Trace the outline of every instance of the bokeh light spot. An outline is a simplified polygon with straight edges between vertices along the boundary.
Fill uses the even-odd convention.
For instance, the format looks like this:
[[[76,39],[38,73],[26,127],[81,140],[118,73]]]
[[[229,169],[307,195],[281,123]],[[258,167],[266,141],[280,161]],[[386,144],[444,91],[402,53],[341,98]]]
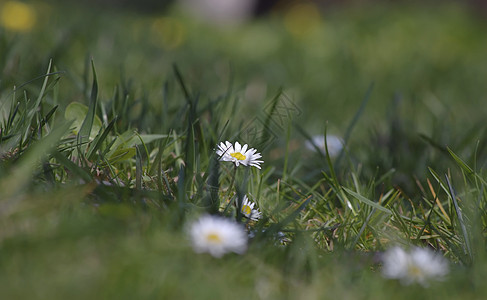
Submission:
[[[15,31],[29,31],[35,25],[36,19],[36,13],[34,9],[30,5],[17,1],[7,1],[0,6],[0,24],[4,27],[10,30]]]
[[[155,20],[152,24],[152,30],[153,34],[157,40],[161,43],[163,47],[169,49],[173,49],[177,48],[183,44],[185,40],[186,36],[185,29],[183,25],[180,21],[175,18],[166,17],[162,17]]]
[[[300,38],[304,37],[314,30],[320,26],[321,22],[321,14],[315,4],[309,3],[302,3],[291,6],[284,15],[284,24],[287,30],[294,36]]]

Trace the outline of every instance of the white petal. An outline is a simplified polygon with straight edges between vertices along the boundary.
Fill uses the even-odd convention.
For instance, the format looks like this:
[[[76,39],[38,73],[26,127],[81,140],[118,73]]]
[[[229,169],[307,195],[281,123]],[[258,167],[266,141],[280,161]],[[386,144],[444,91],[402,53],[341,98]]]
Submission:
[[[232,152],[240,152],[241,154],[241,148],[242,150],[241,144],[238,142],[236,142],[234,147],[234,151]]]
[[[248,145],[246,144],[242,147],[241,151],[238,151],[244,155],[246,155],[245,152],[247,151]]]
[[[257,153],[252,156],[254,158],[252,159],[257,159],[262,157],[261,154]]]

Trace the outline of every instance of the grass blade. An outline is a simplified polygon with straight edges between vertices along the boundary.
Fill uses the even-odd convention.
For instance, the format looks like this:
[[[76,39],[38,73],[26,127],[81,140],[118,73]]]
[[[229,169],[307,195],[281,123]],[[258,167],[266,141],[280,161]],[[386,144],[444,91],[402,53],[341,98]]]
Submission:
[[[374,202],[355,192],[347,188],[343,187],[341,188],[348,193],[353,196],[358,200],[370,206],[388,214],[392,214],[392,212],[388,209],[375,202]]]
[[[137,145],[135,146],[136,152],[136,188],[137,190],[141,190],[142,188],[142,159],[140,150],[138,146]]]
[[[473,262],[473,255],[472,250],[470,244],[470,239],[468,233],[466,224],[461,210],[458,204],[455,193],[448,176],[445,174],[446,181],[449,189],[450,195],[452,199],[459,222],[464,240],[465,246],[464,250],[468,255]]]
[[[356,124],[364,112],[371,95],[372,91],[374,87],[374,83],[372,82],[369,86],[359,108],[355,114],[352,120],[346,130],[343,140],[343,147],[336,161],[336,168],[338,169],[340,165],[340,163],[344,155],[345,151],[346,148],[352,132]]]
[[[27,118],[25,122],[26,126],[25,132],[23,136],[23,140],[26,141],[28,138],[30,130],[30,125],[32,120],[43,97],[46,89],[49,77],[48,75],[45,75],[42,87],[40,92],[35,103],[35,104],[27,114]],[[50,70],[52,65],[52,60],[50,60],[46,74],[50,74]]]
[[[218,157],[216,155],[212,155],[208,169],[208,174],[209,172],[207,184],[208,193],[204,199],[204,204],[210,214],[214,214],[218,212],[220,206],[219,191],[220,186],[219,181],[220,174],[219,163]]]
[[[58,151],[54,151],[52,155],[57,161],[60,164],[66,169],[86,182],[88,182],[92,181],[92,178],[90,174],[82,168],[77,165],[74,163],[68,158],[65,155]]]
[[[90,161],[93,159],[96,152],[101,146],[106,139],[109,133],[113,128],[115,123],[117,120],[117,118],[114,118],[108,125],[101,135],[98,135],[94,142],[94,144],[89,150],[87,157]]]
[[[93,60],[91,61],[93,76],[93,81],[89,105],[87,114],[82,124],[78,134],[78,141],[80,144],[84,142],[89,140],[89,138],[92,128],[95,117],[97,104],[98,86],[97,78]]]
[[[13,167],[8,177],[4,178],[0,184],[0,199],[6,199],[19,193],[27,183],[31,180],[33,172],[38,166],[40,161],[46,157],[58,144],[62,137],[69,129],[70,123],[65,123],[60,125],[48,135],[43,138],[30,147],[21,158],[19,162]]]

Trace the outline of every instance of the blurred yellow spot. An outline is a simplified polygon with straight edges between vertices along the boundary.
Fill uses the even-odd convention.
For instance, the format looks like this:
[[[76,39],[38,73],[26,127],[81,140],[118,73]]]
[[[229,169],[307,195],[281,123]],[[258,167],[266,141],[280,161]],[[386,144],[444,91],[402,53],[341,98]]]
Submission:
[[[419,266],[413,265],[409,265],[407,269],[408,273],[411,277],[420,279],[424,276],[423,272],[424,273]]]
[[[36,21],[36,14],[34,10],[30,5],[17,1],[8,1],[0,6],[0,24],[4,27],[11,30],[16,31],[27,31],[31,29],[34,25]]]
[[[320,25],[321,21],[321,15],[318,9],[315,4],[309,3],[302,3],[294,5],[285,13],[284,18],[284,24],[287,30],[293,35],[297,37],[303,37],[315,29]]]
[[[209,233],[206,237],[208,242],[214,243],[216,244],[220,244],[222,241],[221,237],[216,233]]]
[[[185,38],[185,30],[181,22],[174,18],[164,17],[155,20],[152,25],[152,31],[156,38],[161,42],[163,46],[169,49],[174,49],[180,46],[184,42]]]

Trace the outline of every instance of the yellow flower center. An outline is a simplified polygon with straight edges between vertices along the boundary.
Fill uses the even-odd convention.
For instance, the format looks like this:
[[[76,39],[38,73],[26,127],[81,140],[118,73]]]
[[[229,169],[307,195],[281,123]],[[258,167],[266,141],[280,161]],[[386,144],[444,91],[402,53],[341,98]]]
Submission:
[[[222,240],[220,236],[218,234],[214,233],[211,233],[206,236],[207,241],[213,243],[218,244],[222,242]]]
[[[423,273],[421,269],[421,268],[417,267],[419,266],[413,265],[409,265],[408,268],[408,272],[411,277],[417,278],[421,277]]]
[[[243,205],[242,208],[242,213],[246,215],[250,215],[251,213],[251,208],[247,205]]]
[[[246,158],[246,156],[239,152],[234,152],[236,153],[232,153],[229,155],[237,159],[238,160],[245,160]]]

